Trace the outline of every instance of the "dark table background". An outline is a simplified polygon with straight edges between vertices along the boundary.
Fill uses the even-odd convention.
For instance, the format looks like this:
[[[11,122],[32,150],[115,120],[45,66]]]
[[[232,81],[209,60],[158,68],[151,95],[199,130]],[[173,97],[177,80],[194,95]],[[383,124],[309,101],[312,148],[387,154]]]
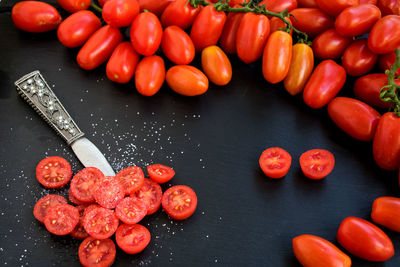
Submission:
[[[260,62],[247,65],[232,57],[234,75],[231,83],[223,88],[211,85],[207,93],[198,97],[184,97],[176,94],[165,85],[154,97],[144,97],[137,93],[132,82],[126,85],[115,84],[107,80],[104,66],[92,71],[85,71],[79,68],[75,60],[78,49],[66,49],[57,40],[56,33],[32,34],[20,31],[13,26],[10,15],[11,2],[2,1],[0,17],[0,141],[0,264],[11,266],[79,266],[77,251],[80,242],[68,236],[60,237],[50,235],[32,215],[33,206],[39,198],[49,193],[67,194],[67,189],[49,190],[41,186],[35,179],[35,166],[43,157],[55,155],[64,157],[70,162],[75,173],[83,167],[64,143],[17,94],[13,82],[23,75],[38,68],[59,98],[89,139],[102,150],[116,171],[131,165],[143,167],[154,162],[167,164],[175,169],[176,175],[171,184],[187,184],[196,191],[199,201],[195,215],[182,222],[171,221],[161,210],[141,222],[149,228],[153,239],[147,249],[138,255],[128,255],[118,249],[115,266],[134,264],[142,266],[299,266],[292,252],[291,239],[299,234],[314,234],[336,243],[335,236],[340,223],[347,215],[369,219],[373,199],[383,195],[400,196],[396,172],[389,172],[379,169],[373,161],[371,144],[356,141],[339,130],[329,118],[325,109],[312,110],[303,103],[301,96],[291,97],[284,89],[283,84],[269,85],[262,77]],[[336,164],[332,173],[322,181],[311,181],[301,174],[298,159],[302,152],[314,148],[329,149],[336,156]],[[267,179],[259,169],[258,159],[264,148],[280,145],[293,156],[292,168],[283,180]],[[370,263],[352,256],[353,266],[400,266],[399,252],[386,263]],[[400,235],[383,228],[392,239],[396,250],[400,251]],[[353,79],[350,78],[340,94],[351,96]],[[199,67],[199,58],[193,63]]]

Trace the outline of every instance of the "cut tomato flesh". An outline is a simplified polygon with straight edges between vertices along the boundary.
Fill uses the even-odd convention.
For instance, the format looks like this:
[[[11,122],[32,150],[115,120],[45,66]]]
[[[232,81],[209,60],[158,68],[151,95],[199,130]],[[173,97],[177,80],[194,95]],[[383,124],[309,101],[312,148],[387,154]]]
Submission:
[[[65,185],[70,181],[72,174],[71,166],[65,159],[57,156],[53,156],[44,159],[40,161],[36,168],[36,176],[38,181],[44,186],[50,188],[57,188],[61,187]]]

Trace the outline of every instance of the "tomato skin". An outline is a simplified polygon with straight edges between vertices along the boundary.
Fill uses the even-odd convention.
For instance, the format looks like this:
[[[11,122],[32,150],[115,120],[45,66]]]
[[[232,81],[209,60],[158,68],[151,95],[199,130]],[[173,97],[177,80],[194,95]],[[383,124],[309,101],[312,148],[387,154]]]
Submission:
[[[36,33],[44,32],[56,29],[59,25],[61,23],[62,19],[58,11],[52,6],[46,3],[37,1],[21,1],[14,5],[12,9],[11,15],[14,25],[18,28],[24,31]]]
[[[303,99],[306,104],[312,108],[316,109],[321,108],[330,102],[339,92],[343,86],[346,80],[346,72],[344,68],[332,60],[328,59],[321,62],[314,70],[305,86],[303,93]]]
[[[210,46],[202,50],[201,56],[201,60],[202,68],[205,74],[211,82],[219,86],[223,86],[229,83],[232,77],[232,67],[229,59],[225,53],[217,46]]]
[[[397,0],[379,0],[378,5],[379,8],[384,16],[389,15],[400,15],[400,2]]]
[[[312,149],[305,152],[300,156],[299,161],[301,169],[304,175],[308,178],[315,180],[320,180],[324,178],[331,173],[334,167],[335,163],[335,159],[333,154],[327,150],[321,149]]]
[[[352,254],[363,259],[376,262],[386,261],[394,255],[394,250],[393,245],[389,237],[379,228],[373,224],[363,219],[355,217],[347,217],[340,224],[337,234],[337,240],[340,244],[343,247]]]
[[[384,196],[378,198],[374,200],[372,207],[371,218],[373,222],[384,226],[387,228],[400,233],[400,198],[394,197]]]
[[[362,4],[370,4],[377,5],[378,3],[378,1],[376,0],[359,0],[359,4],[361,5]]]
[[[162,204],[163,208],[170,217],[176,220],[183,220],[191,216],[195,212],[197,205],[197,197],[194,191],[190,187],[183,185],[176,185],[171,187],[165,191],[162,197]]]
[[[142,55],[146,56],[150,56],[154,54],[160,46],[162,38],[163,33],[161,24],[157,16],[150,12],[143,12],[136,16],[132,24],[130,32],[130,36],[132,45],[137,52]]]
[[[251,12],[244,15],[237,31],[236,38],[236,48],[237,54],[240,59],[247,64],[251,63],[255,61],[261,57],[264,48],[268,38],[270,30],[270,26],[269,19],[264,15],[257,15]]]
[[[78,254],[80,263],[85,267],[90,267],[94,266],[99,267],[105,267],[110,266],[114,261],[116,254],[116,248],[114,242],[110,239],[97,239],[90,236],[83,241],[79,247]]]
[[[200,11],[200,7],[194,8],[189,4],[188,5],[186,0],[176,0],[167,5],[161,16],[161,22],[164,28],[173,25],[179,26],[181,29],[185,29],[189,28]]]
[[[399,168],[400,164],[400,117],[397,117],[393,112],[388,112],[383,114],[378,124],[375,135],[373,141],[373,154],[375,161],[378,165],[380,167],[387,170],[395,170]]]
[[[292,54],[292,38],[290,34],[286,32],[282,31],[277,31],[272,33],[268,39],[263,52],[262,65],[262,69],[264,78],[269,82],[273,84],[277,83],[283,80],[286,76],[288,72],[291,60]]]
[[[365,74],[369,72],[375,65],[378,59],[378,56],[369,50],[367,43],[367,39],[359,39],[352,42],[345,50],[343,54],[342,61],[342,65],[345,69],[348,75],[355,76],[360,76]]]
[[[285,11],[283,10],[288,9],[289,12],[294,9],[296,9],[298,5],[297,0],[264,0],[259,3],[260,7],[261,5],[265,5],[266,9],[275,13]]]
[[[116,28],[121,27],[125,27],[130,26],[135,18],[139,13],[139,3],[135,0],[108,0],[104,5],[102,11],[102,16],[105,22],[109,25]]]
[[[188,65],[177,65],[172,67],[167,71],[166,76],[166,80],[170,88],[177,93],[182,95],[189,96],[195,96],[203,94],[208,90],[209,84],[208,79],[204,73],[198,69],[192,66]]]
[[[359,5],[359,0],[316,0],[316,2],[319,8],[324,12],[332,16],[336,16],[337,15],[343,10],[348,7],[355,6]]]
[[[164,10],[170,3],[174,1],[175,0],[137,0],[141,11],[146,10],[147,10],[153,13],[158,16],[160,16]]]
[[[372,28],[369,34],[368,39],[368,46],[371,51],[377,54],[384,54],[392,52],[398,47],[400,46],[400,16],[394,15],[388,15],[378,20]]]
[[[298,8],[289,12],[296,18],[291,18],[292,25],[297,29],[306,33],[311,37],[313,37],[333,27],[334,23],[334,19],[317,8]]]
[[[296,95],[302,91],[311,74],[313,70],[314,64],[314,55],[313,51],[310,46],[303,43],[296,43],[292,48],[292,56],[288,73],[284,81],[284,86],[287,91],[292,95]]]
[[[236,38],[238,29],[240,25],[242,19],[245,14],[246,13],[229,13],[227,17],[226,21],[224,25],[223,31],[220,37],[219,43],[221,48],[228,54],[235,54],[236,52]]]
[[[152,56],[144,57],[138,64],[136,68],[135,77],[135,87],[139,93],[145,96],[151,96],[158,92],[163,84],[165,79],[165,67],[164,60],[159,56]]]
[[[281,29],[282,28],[284,28],[288,25],[279,18],[277,17],[272,17],[270,20],[270,34]],[[292,35],[293,31],[294,30],[290,30],[290,35]],[[286,20],[291,24],[291,20],[289,19]]]
[[[288,172],[290,168],[291,164],[292,157],[288,152],[283,149],[279,147],[270,147],[263,151],[259,159],[259,163],[260,167],[264,173],[267,177],[276,179],[283,178]]]
[[[135,254],[139,253],[145,249],[149,243],[151,239],[151,235],[147,228],[141,225],[137,224],[121,224],[118,228],[116,232],[116,241],[119,247],[125,252],[129,254]]]
[[[396,57],[394,51],[393,52],[385,54],[379,56],[378,63],[379,69],[384,72],[388,69],[391,69],[392,65],[395,63],[395,59]],[[400,67],[395,73],[395,75],[396,77],[400,75]],[[397,48],[400,49],[400,47]]]
[[[298,4],[298,8],[318,8],[318,6],[316,2],[316,0],[297,0]]]
[[[351,267],[351,258],[344,253],[332,243],[320,237],[313,235],[309,235],[305,234],[305,235],[296,236],[292,241],[293,249],[295,255],[298,260],[302,266],[307,267],[321,266],[330,267]]]
[[[170,167],[160,164],[152,164],[147,166],[147,170],[149,175],[152,180],[160,184],[163,183],[165,183],[171,180],[175,175],[175,171]]]
[[[65,10],[71,13],[73,13],[81,10],[85,10],[89,8],[91,1],[89,0],[57,0],[57,3]]]
[[[312,47],[316,57],[322,59],[333,59],[340,58],[344,51],[350,44],[352,41],[352,37],[345,37],[338,34],[335,29],[329,29],[316,37],[312,43]]]
[[[139,55],[133,48],[130,42],[125,41],[119,44],[114,50],[110,58],[107,63],[106,68],[106,73],[108,78],[112,81],[119,83],[126,83],[130,81],[135,73],[136,67],[140,59]]]
[[[192,39],[196,49],[196,51],[200,52],[206,47],[212,45],[216,45],[222,33],[223,28],[226,20],[226,14],[221,11],[217,11],[213,6],[209,5],[201,9],[194,21],[191,29],[190,36]]]
[[[195,53],[195,48],[193,43],[189,35],[183,30],[179,26],[172,25],[165,28],[162,39],[161,46],[163,53],[174,63],[178,65],[185,65],[190,63],[194,59]]]

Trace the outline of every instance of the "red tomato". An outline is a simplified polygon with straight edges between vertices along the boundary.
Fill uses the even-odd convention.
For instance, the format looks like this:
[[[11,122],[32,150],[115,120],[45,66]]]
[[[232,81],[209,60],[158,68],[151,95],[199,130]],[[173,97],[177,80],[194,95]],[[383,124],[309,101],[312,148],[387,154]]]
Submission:
[[[303,267],[309,267],[318,266],[331,267],[351,267],[351,258],[344,253],[332,243],[320,237],[312,235],[301,235],[296,237],[292,239],[293,250],[296,257]]]
[[[73,13],[81,10],[85,10],[89,8],[91,1],[89,0],[57,0],[57,3],[65,10],[71,13]]]
[[[83,224],[83,217],[84,211],[87,206],[87,205],[76,206],[77,210],[78,209],[80,217],[79,216],[79,221],[75,228],[74,229],[70,234],[72,237],[77,239],[82,240],[88,237],[89,235],[85,230]]]
[[[161,43],[162,35],[163,33],[161,24],[159,20],[156,15],[150,12],[143,12],[138,15],[134,20],[131,27],[130,34],[132,45],[137,52],[142,55],[146,56],[150,56],[154,54],[158,49]]]
[[[353,6],[345,9],[338,15],[335,21],[335,28],[337,32],[341,35],[350,37],[355,36],[362,35],[369,32],[372,27],[381,17],[381,13],[379,9],[376,5],[368,4]]]
[[[210,81],[216,85],[223,86],[229,83],[232,77],[232,67],[228,57],[226,55],[218,46],[210,46],[202,50],[201,58],[202,68],[204,72]]]
[[[336,16],[337,15],[343,10],[348,7],[355,6],[359,5],[359,0],[316,0],[316,2],[319,8],[324,12],[332,16]]]
[[[313,149],[305,152],[301,155],[299,160],[301,169],[304,175],[309,178],[315,180],[319,180],[324,178],[330,174],[334,167],[335,163],[335,159],[332,153],[326,150],[322,149]]]
[[[95,238],[100,239],[106,239],[114,234],[119,224],[119,221],[114,212],[114,211],[101,207],[95,208],[85,214],[83,224],[86,231],[89,235]]]
[[[372,141],[377,125],[379,121],[380,115],[377,111],[365,103],[358,100],[346,97],[335,97],[328,105],[328,114],[338,127],[351,136],[356,139],[363,141]]]
[[[106,2],[109,0],[99,0],[97,1],[100,6],[103,7],[105,3]]]
[[[282,29],[286,27],[287,25],[284,21],[277,17],[272,17],[270,20],[270,34],[274,32]],[[289,19],[286,20],[291,24],[291,20]],[[290,34],[292,35],[293,30],[290,30]]]
[[[65,159],[57,156],[51,156],[53,157],[48,157],[44,159],[39,162],[36,168],[36,177],[39,182],[44,186],[48,188],[57,188],[61,187],[65,185],[70,181],[72,174],[71,166]]]
[[[297,0],[298,4],[298,7],[301,8],[318,8],[318,6],[316,2],[316,0]]]
[[[195,48],[193,43],[189,35],[183,30],[179,26],[172,25],[165,28],[162,39],[161,46],[163,52],[168,58],[170,60],[174,63],[180,65],[185,65],[190,63],[194,59],[195,53]]]
[[[343,54],[342,61],[342,65],[345,69],[348,75],[355,76],[360,76],[365,74],[369,72],[375,65],[377,61],[378,56],[369,50],[367,43],[367,39],[359,39],[352,42],[345,50]]]
[[[270,31],[270,26],[269,19],[264,15],[258,15],[254,13],[250,12],[245,14],[242,19],[236,34],[236,48],[237,54],[240,59],[247,64],[251,63],[255,61],[261,57],[264,48],[268,38]]]
[[[378,224],[385,226],[385,227],[397,232],[400,232],[400,198],[384,196],[385,197],[380,197],[374,200],[372,208],[371,217],[372,221]]]
[[[261,5],[265,5],[266,9],[272,12],[279,13],[277,12],[281,12],[287,9],[289,11],[293,10],[293,9],[297,8],[297,4],[298,6],[297,0],[263,0],[259,3],[260,7]]]
[[[76,198],[72,193],[71,187],[68,191],[68,198],[70,202],[76,205],[85,205],[88,203],[80,201],[77,199]]]
[[[400,46],[400,16],[394,15],[390,15],[382,18],[376,22],[369,34],[368,39],[368,46],[372,52],[379,54],[384,54],[389,53],[393,51]]]
[[[378,4],[379,8],[384,16],[389,15],[400,15],[400,2],[397,0],[379,0]]]
[[[162,192],[160,185],[150,179],[146,178],[145,177],[144,185],[137,191],[133,194],[133,196],[144,202],[147,208],[147,215],[150,215],[156,212],[159,208],[161,206]]]
[[[64,20],[59,26],[57,31],[57,35],[60,42],[65,46],[71,48],[80,46],[84,44],[94,32],[96,32],[101,26],[100,20],[93,12],[85,10],[81,10],[71,15]]]
[[[101,206],[97,204],[89,204],[84,210],[83,217],[87,216],[85,215],[87,214],[91,211],[98,208],[101,208]]]
[[[110,239],[96,239],[92,237],[88,237],[83,241],[79,247],[78,254],[80,262],[83,266],[88,267],[94,266],[103,267],[110,266],[114,261],[116,254],[116,248],[114,242]]]
[[[292,159],[289,153],[283,149],[279,147],[272,147],[263,151],[259,159],[259,164],[262,170],[267,177],[274,178],[281,178],[285,176],[288,172],[290,168]]]
[[[263,52],[262,65],[262,69],[264,78],[269,82],[273,84],[280,82],[285,78],[288,72],[291,60],[292,52],[292,38],[290,34],[286,32],[281,31],[277,31],[272,33],[268,39]]]
[[[127,168],[126,168],[118,172],[115,177],[120,179],[125,189],[125,194],[131,194],[138,190],[143,186],[144,182],[144,176],[143,172],[141,168],[136,166],[132,166]]]
[[[230,7],[234,7],[235,5],[238,6],[239,4],[241,8],[241,5],[240,4],[244,3],[248,3],[250,1],[248,0],[230,0],[228,3]]]
[[[323,12],[317,8],[296,8],[289,13],[295,17],[291,17],[291,22],[295,28],[306,33],[312,37],[317,35],[333,27],[334,21],[331,17]]]
[[[46,3],[38,1],[22,1],[15,4],[12,9],[11,15],[14,25],[18,28],[24,31],[37,33],[40,32],[44,32],[56,29],[62,21],[61,17],[57,10],[52,6]]]
[[[135,224],[142,220],[146,215],[147,213],[147,207],[144,202],[136,198],[132,197],[126,197],[126,198],[119,202],[117,206],[116,205],[115,213],[118,218],[124,223],[131,224]]]
[[[191,29],[190,36],[192,39],[196,49],[196,51],[201,52],[204,48],[208,46],[217,44],[222,32],[226,19],[226,15],[224,12],[215,10],[214,6],[209,5],[201,9],[194,21]]]
[[[395,170],[399,168],[400,164],[400,117],[397,117],[393,112],[386,112],[381,118],[378,124],[375,135],[373,141],[373,153],[375,161],[378,165],[380,167],[387,170]]]
[[[139,13],[139,3],[135,0],[108,0],[104,5],[102,11],[102,16],[105,22],[111,26],[116,28],[121,27],[125,27],[130,26],[135,18]]]
[[[177,220],[183,220],[189,217],[193,214],[196,209],[197,205],[197,197],[194,191],[190,187],[183,185],[177,185],[171,187],[165,191],[162,197],[162,204],[163,208],[170,217]]]
[[[391,53],[380,55],[378,61],[378,65],[381,71],[382,70],[384,73],[387,69],[391,69],[392,65],[395,63],[395,59],[396,57],[394,52],[391,52]],[[395,73],[395,75],[396,77],[400,75],[400,67]],[[397,48],[400,49],[400,47]]]
[[[311,47],[303,43],[296,43],[292,48],[292,56],[288,73],[284,81],[284,86],[288,92],[292,95],[296,95],[302,91],[311,74],[313,70],[314,64],[314,55]]]
[[[44,219],[45,216],[49,208],[53,206],[63,204],[67,204],[67,200],[62,196],[53,194],[50,194],[45,196],[38,200],[34,207],[33,214],[36,219],[42,223],[43,223]]]
[[[129,254],[135,254],[139,253],[145,249],[149,243],[151,239],[151,235],[147,228],[141,225],[137,224],[121,224],[118,228],[116,234],[116,241],[119,247],[125,252]]]
[[[330,102],[339,92],[343,86],[346,80],[346,72],[344,68],[336,63],[332,60],[328,59],[321,62],[314,70],[305,86],[303,93],[303,99],[306,104],[312,108],[316,109],[321,108]]]
[[[145,96],[151,96],[158,92],[163,84],[165,79],[165,64],[163,59],[159,56],[152,56],[144,57],[138,64],[136,68],[135,77],[135,87],[139,93]]]
[[[192,24],[197,15],[200,11],[200,7],[194,8],[185,0],[176,0],[167,5],[161,16],[161,22],[164,27],[167,27],[173,25],[179,26],[181,29],[185,29],[189,28]]]
[[[56,205],[49,208],[46,214],[43,222],[47,230],[51,233],[57,235],[66,235],[72,232],[79,221],[79,213],[78,209],[73,206],[66,204],[59,204],[61,205]]]
[[[389,237],[379,228],[373,224],[363,219],[355,217],[347,217],[342,222],[339,227],[337,234],[337,239],[341,246],[347,250],[352,254],[363,259],[371,261],[386,261],[394,255],[394,250],[393,245]]]
[[[87,41],[78,53],[77,57],[77,61],[80,67],[86,70],[91,70],[99,66],[105,62],[111,55],[116,46],[120,43],[123,39],[122,35],[119,30],[108,25],[101,28],[94,33]]]
[[[163,183],[165,183],[171,180],[175,175],[175,171],[170,167],[160,164],[152,164],[147,166],[147,170],[149,175],[152,180],[160,184]]]
[[[221,48],[228,54],[235,54],[236,52],[236,41],[237,31],[240,25],[242,19],[245,13],[229,13],[226,20],[221,36],[219,42]]]
[[[95,201],[94,196],[93,196],[95,188],[97,182],[104,179],[104,174],[98,169],[94,167],[87,167],[82,170],[76,174],[71,181],[70,188],[71,192],[75,198],[84,203],[90,203]]]
[[[158,16],[160,16],[164,10],[170,3],[174,1],[175,0],[137,0],[139,4],[140,10],[147,10],[157,15]]]
[[[139,55],[133,48],[130,42],[126,41],[119,44],[114,50],[106,66],[106,73],[108,78],[112,81],[120,83],[126,83],[130,81],[135,73],[136,67],[140,59]]]
[[[188,65],[179,65],[171,67],[167,72],[166,75],[166,80],[170,88],[177,93],[187,96],[194,96],[204,94],[208,90],[209,84],[208,79],[205,74],[198,69],[192,66]]]
[[[359,0],[359,4],[361,5],[362,4],[370,4],[377,5],[377,2],[379,1],[375,0]]]
[[[316,57],[322,59],[329,59],[329,58],[333,59],[340,58],[344,51],[350,44],[352,41],[352,37],[345,37],[338,34],[335,29],[330,29],[318,35],[313,41],[312,48]]]
[[[103,207],[108,209],[112,209],[116,207],[117,203],[123,199],[125,195],[125,190],[122,183],[121,184],[120,179],[113,176],[110,176],[98,181],[97,181],[95,190],[93,194],[96,202]]]

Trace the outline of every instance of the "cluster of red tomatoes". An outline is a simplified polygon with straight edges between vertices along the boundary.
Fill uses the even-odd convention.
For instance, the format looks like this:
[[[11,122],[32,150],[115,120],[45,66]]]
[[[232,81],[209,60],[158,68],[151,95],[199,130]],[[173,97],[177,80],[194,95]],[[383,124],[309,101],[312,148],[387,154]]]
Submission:
[[[83,240],[79,248],[79,260],[83,266],[108,266],[112,264],[116,255],[115,243],[109,238],[115,233],[115,239],[118,246],[128,254],[137,254],[147,247],[151,238],[150,232],[145,226],[138,224],[145,216],[155,213],[161,206],[171,218],[178,220],[186,219],[193,214],[197,206],[197,197],[195,193],[190,187],[183,185],[172,186],[163,193],[160,184],[168,182],[175,174],[174,170],[167,166],[159,164],[147,165],[147,172],[151,178],[144,178],[144,174],[141,168],[134,166],[123,169],[114,176],[104,176],[99,169],[92,167],[87,167],[75,174],[71,181],[72,173],[70,164],[61,157],[54,156],[43,159],[36,167],[36,177],[43,186],[50,188],[58,188],[64,186],[71,180],[69,192],[69,201],[78,206],[69,205],[63,196],[54,194],[47,195],[38,200],[33,211],[35,218],[44,224],[46,228],[50,233],[58,235],[70,235],[75,238]]]

